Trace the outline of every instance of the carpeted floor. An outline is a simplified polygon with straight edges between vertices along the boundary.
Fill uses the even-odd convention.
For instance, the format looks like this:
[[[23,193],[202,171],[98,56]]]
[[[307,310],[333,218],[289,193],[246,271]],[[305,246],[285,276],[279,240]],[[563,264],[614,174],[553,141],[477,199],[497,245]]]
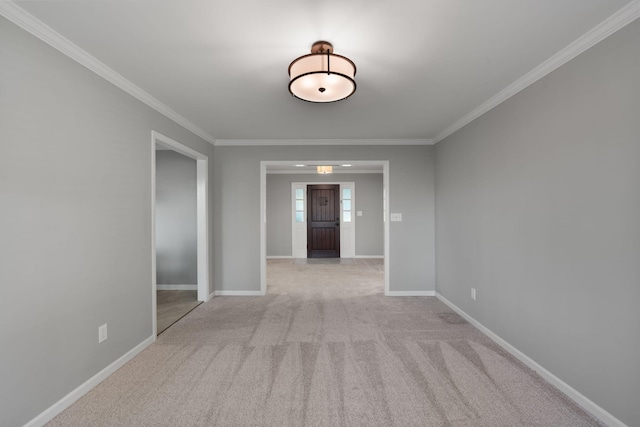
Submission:
[[[434,297],[383,297],[382,260],[357,260],[350,264],[298,264],[290,260],[269,260],[267,297],[218,297],[198,307],[160,336],[159,340],[53,420],[51,426],[463,426],[596,426],[601,425]]]

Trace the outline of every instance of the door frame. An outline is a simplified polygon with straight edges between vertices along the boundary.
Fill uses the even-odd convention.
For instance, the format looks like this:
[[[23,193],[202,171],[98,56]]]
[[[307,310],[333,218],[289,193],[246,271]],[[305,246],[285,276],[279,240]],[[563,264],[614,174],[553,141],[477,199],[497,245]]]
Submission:
[[[389,160],[343,160],[300,160],[260,161],[260,214],[259,218],[260,224],[260,294],[265,296],[267,291],[266,280],[267,259],[266,242],[266,229],[267,225],[266,202],[266,192],[267,170],[268,166],[284,166],[294,164],[319,165],[348,163],[354,166],[382,166],[383,172],[383,210],[384,232],[384,283],[385,295],[389,295],[389,271],[390,261],[389,216],[390,196],[389,173]]]
[[[157,335],[157,299],[156,292],[157,288],[156,231],[156,147],[161,146],[170,149],[192,159],[196,160],[196,177],[197,211],[196,217],[197,227],[197,301],[207,302],[212,296],[209,292],[210,273],[209,264],[209,217],[208,212],[209,202],[208,179],[208,156],[155,131],[151,131],[151,215],[152,287],[152,329],[154,341]]]
[[[291,256],[294,258],[307,258],[307,252],[304,248],[304,256],[300,256],[303,252],[296,243],[297,236],[302,236],[304,241],[302,244],[306,249],[307,237],[306,229],[307,227],[307,220],[305,219],[304,233],[298,233],[302,229],[296,221],[296,209],[295,190],[298,188],[304,188],[305,196],[305,218],[307,211],[307,198],[306,193],[308,185],[339,185],[340,193],[340,203],[342,203],[342,192],[343,188],[350,188],[352,191],[352,221],[345,226],[342,207],[340,211],[340,258],[354,258],[356,241],[355,231],[357,219],[353,207],[355,205],[356,195],[355,182],[351,181],[339,181],[303,181],[291,183],[291,227],[292,231],[291,248]]]

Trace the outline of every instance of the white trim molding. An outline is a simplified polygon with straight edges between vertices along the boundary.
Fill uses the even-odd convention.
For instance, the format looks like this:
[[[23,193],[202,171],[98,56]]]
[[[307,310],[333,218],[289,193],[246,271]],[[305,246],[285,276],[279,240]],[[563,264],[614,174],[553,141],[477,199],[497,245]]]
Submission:
[[[211,135],[127,79],[54,30],[43,22],[36,18],[14,3],[6,1],[0,1],[0,14],[12,22],[62,53],[111,83],[189,131],[214,145],[215,139]]]
[[[384,259],[384,255],[357,255],[353,258],[360,259]]]
[[[267,170],[267,175],[277,174],[300,175],[307,175],[305,174],[313,175],[317,175],[317,171],[313,170]],[[333,175],[346,174],[377,174],[379,175],[383,173],[382,171],[359,169],[346,169],[340,170],[334,169],[332,173]]]
[[[266,268],[267,270],[266,227],[267,223],[266,210],[266,196],[267,166],[274,166],[288,165],[296,163],[310,165],[327,164],[328,160],[297,160],[293,161],[289,160],[269,161],[262,160],[260,163],[260,214],[259,218],[260,224],[260,283],[261,295],[266,295],[267,291]],[[389,295],[390,261],[390,253],[389,224],[388,215],[390,203],[389,166],[389,160],[333,160],[330,162],[339,164],[348,163],[352,164],[356,167],[360,165],[365,166],[382,166],[383,176],[383,207],[384,229],[384,283],[385,295]]]
[[[505,340],[486,327],[447,299],[436,291],[436,297],[470,323],[523,363],[530,368],[535,371],[543,378],[566,395],[581,407],[596,417],[610,427],[627,427],[624,423],[576,390]]]
[[[320,145],[325,146],[338,145],[342,146],[349,145],[365,145],[369,146],[376,145],[390,145],[394,146],[409,145],[434,145],[433,139],[249,139],[239,140],[216,140],[214,146],[318,146]]]
[[[27,423],[23,427],[37,427],[42,426],[51,420],[99,384],[125,364],[132,359],[150,345],[156,340],[156,336],[152,335],[133,348],[85,382],[69,393],[57,402]]]
[[[526,74],[508,86],[467,114],[442,131],[432,141],[436,144],[479,117],[515,95],[552,72],[585,51],[624,27],[640,17],[640,0],[634,0],[567,46]]]
[[[436,295],[435,291],[388,291],[385,296],[398,297],[410,297],[417,296],[421,297],[430,296],[434,296]]]
[[[209,230],[209,196],[208,173],[209,165],[207,156],[160,133],[152,130],[151,135],[150,159],[151,163],[151,255],[151,265],[152,271],[151,284],[152,328],[153,334],[157,335],[157,293],[158,287],[157,283],[156,234],[156,150],[159,146],[170,149],[196,161],[196,172],[197,216],[196,220],[197,236],[197,300],[206,302],[211,298],[210,287],[209,245],[210,241]]]

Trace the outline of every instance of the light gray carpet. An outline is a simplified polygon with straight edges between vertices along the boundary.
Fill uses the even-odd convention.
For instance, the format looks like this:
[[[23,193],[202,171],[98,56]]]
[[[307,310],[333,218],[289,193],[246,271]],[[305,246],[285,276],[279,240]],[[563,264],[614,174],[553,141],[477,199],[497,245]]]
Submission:
[[[50,426],[466,426],[598,426],[598,422],[433,297],[383,297],[381,260],[356,260],[352,265],[296,264],[291,260],[273,260],[268,265],[268,295],[264,297],[218,297],[198,307],[160,336],[158,341],[53,420]]]

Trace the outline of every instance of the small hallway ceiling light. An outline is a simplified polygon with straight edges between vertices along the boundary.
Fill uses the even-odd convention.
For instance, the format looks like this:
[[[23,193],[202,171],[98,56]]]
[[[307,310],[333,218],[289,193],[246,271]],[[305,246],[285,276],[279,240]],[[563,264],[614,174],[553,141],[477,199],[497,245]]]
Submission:
[[[356,84],[354,79],[356,72],[356,66],[351,60],[343,56],[334,54],[332,44],[325,41],[317,41],[312,46],[311,53],[295,59],[289,66],[289,73],[290,77],[289,90],[293,96],[306,101],[317,103],[326,103],[338,101],[345,99],[352,95],[356,89]]]
[[[320,174],[331,174],[333,171],[333,167],[331,166],[317,166],[317,173]]]

